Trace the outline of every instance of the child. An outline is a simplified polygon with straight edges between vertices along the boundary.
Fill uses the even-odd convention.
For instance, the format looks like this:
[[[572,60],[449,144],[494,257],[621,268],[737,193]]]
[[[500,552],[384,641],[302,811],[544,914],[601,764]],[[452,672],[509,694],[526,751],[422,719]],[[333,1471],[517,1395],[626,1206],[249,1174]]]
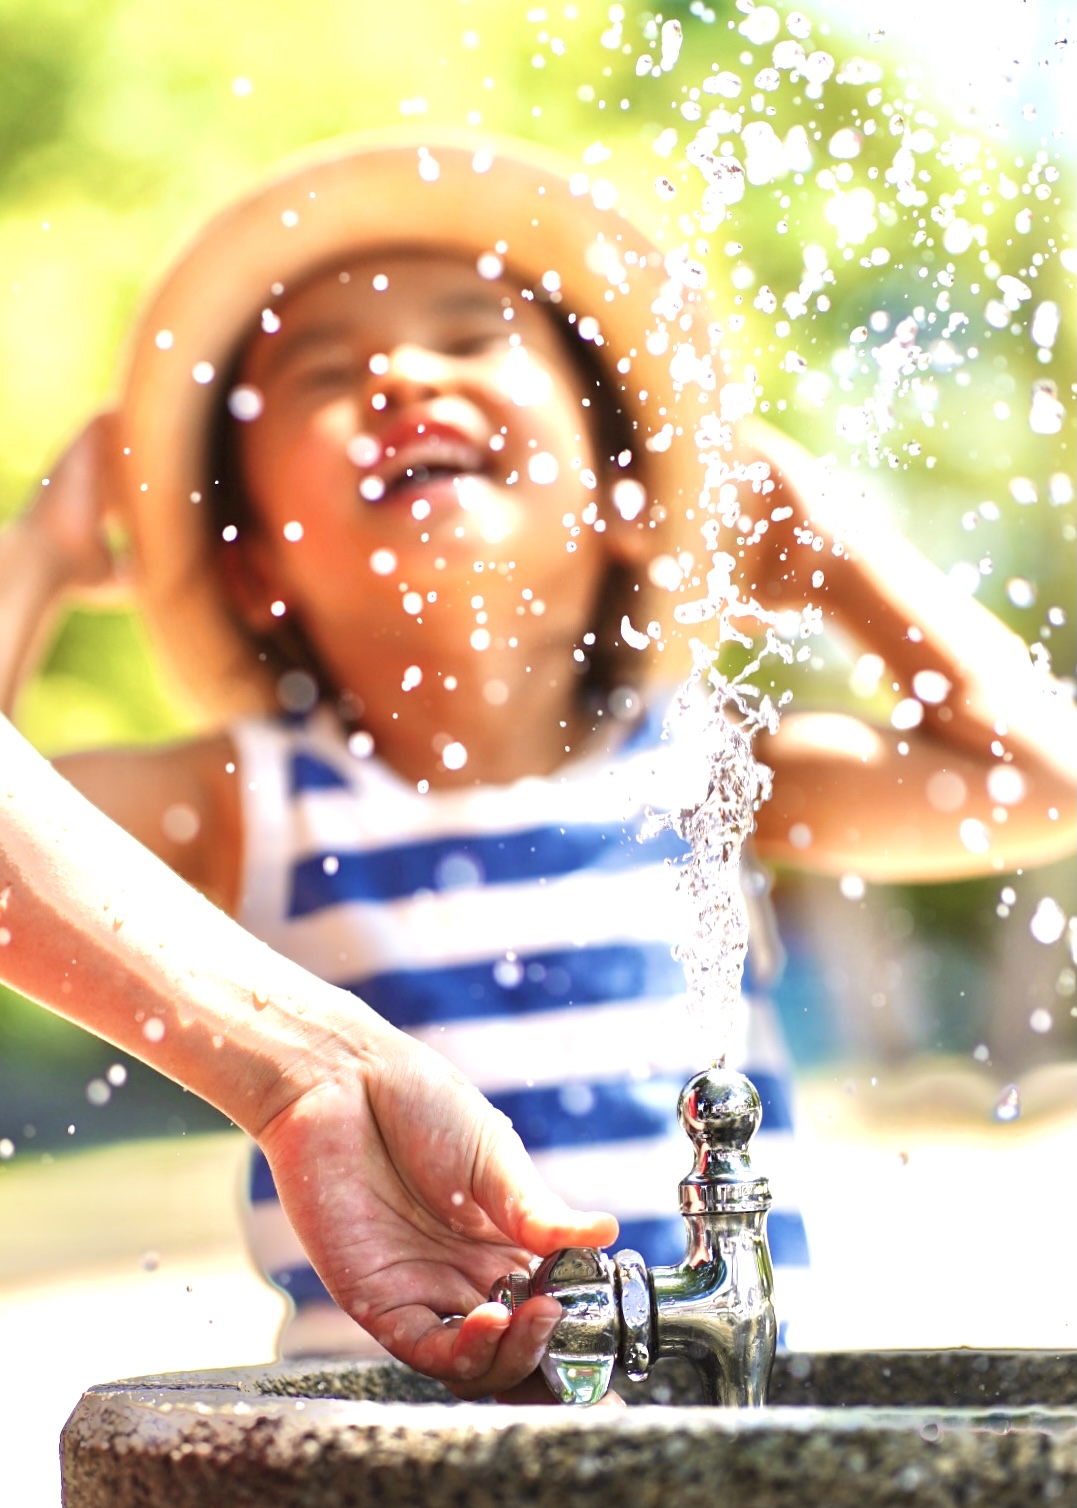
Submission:
[[[528,148],[446,136],[344,141],[297,163],[213,222],[167,276],[136,331],[118,418],[83,442],[22,524],[16,560],[24,639],[59,586],[102,570],[94,491],[70,478],[101,447],[130,522],[144,604],[162,647],[218,722],[204,737],[170,750],[86,754],[61,762],[75,784],[265,940],[441,1050],[512,1118],[546,1178],[569,1202],[605,1203],[650,1263],[675,1260],[684,1243],[674,1195],[688,1148],[672,1117],[679,1086],[700,1061],[669,947],[681,933],[662,842],[636,842],[646,810],[680,804],[702,757],[660,731],[671,693],[688,668],[688,632],[676,618],[728,559],[746,613],[815,605],[884,661],[921,720],[904,735],[839,714],[790,715],[757,749],[775,778],[754,839],[760,857],[878,879],[939,878],[1047,859],[1067,850],[1074,819],[1073,710],[1039,681],[1020,642],[900,541],[853,533],[797,448],[762,429],[716,427],[707,304],[677,281],[676,246],[665,253],[566,167]],[[754,1154],[776,1192],[769,1228],[782,1313],[792,1310],[807,1251],[791,1175],[785,1057],[772,1013],[756,998],[733,1056],[762,1090],[766,1117]],[[289,1350],[352,1345],[328,1310],[261,1173],[254,1173],[253,1239],[263,1264],[297,1299]],[[697,430],[714,451],[704,494]],[[931,799],[939,775],[957,800]]]

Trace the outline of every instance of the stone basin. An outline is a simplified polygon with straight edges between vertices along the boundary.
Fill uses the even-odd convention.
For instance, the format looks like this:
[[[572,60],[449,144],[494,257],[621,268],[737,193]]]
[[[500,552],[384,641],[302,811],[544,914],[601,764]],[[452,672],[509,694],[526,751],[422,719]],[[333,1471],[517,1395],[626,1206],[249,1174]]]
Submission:
[[[680,1508],[727,1500],[737,1508],[943,1508],[1027,1508],[1033,1504],[1071,1505],[1077,1497],[1077,1352],[951,1350],[788,1354],[777,1357],[767,1408],[741,1411],[701,1407],[692,1372],[663,1364],[644,1385],[616,1384],[630,1409],[501,1406],[457,1403],[438,1385],[394,1364],[311,1360],[267,1367],[143,1378],[100,1385],[85,1393],[64,1429],[61,1447],[66,1508],[351,1508],[371,1504],[412,1508],[561,1508],[582,1501],[606,1508]]]

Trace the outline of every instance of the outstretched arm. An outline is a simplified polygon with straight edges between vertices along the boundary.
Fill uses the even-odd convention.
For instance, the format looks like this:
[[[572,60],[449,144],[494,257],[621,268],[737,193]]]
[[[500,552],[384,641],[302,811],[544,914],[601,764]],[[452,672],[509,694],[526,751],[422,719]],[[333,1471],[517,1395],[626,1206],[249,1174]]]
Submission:
[[[865,652],[877,654],[917,721],[901,730],[873,727],[852,715],[789,712],[775,737],[760,744],[759,754],[777,773],[774,799],[760,814],[759,849],[773,858],[834,871],[853,867],[867,878],[939,880],[1057,859],[1072,849],[1077,818],[1077,711],[1064,689],[1034,666],[1024,643],[979,603],[956,591],[946,577],[901,536],[849,509],[829,490],[819,465],[796,444],[761,427],[745,425],[742,439],[768,458],[775,487],[759,511],[769,524],[758,543],[744,549],[743,568],[750,592],[769,609],[799,609],[809,602]]]
[[[499,1274],[563,1245],[606,1243],[616,1235],[612,1216],[573,1213],[547,1190],[507,1121],[438,1055],[396,1031],[360,1002],[284,960],[228,919],[83,799],[0,718],[0,979],[159,1069],[207,1099],[258,1140],[269,1160],[285,1212],[335,1300],[395,1356],[470,1396],[509,1390],[532,1371],[560,1313],[551,1299],[534,1299],[513,1314],[482,1301]],[[461,1315],[464,1323],[448,1327],[442,1319]]]

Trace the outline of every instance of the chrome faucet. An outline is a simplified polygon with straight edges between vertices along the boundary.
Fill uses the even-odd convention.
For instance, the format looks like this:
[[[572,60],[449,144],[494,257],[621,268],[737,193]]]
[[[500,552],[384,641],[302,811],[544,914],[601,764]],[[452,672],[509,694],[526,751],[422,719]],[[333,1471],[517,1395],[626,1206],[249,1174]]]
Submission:
[[[512,1272],[495,1284],[490,1295],[511,1309],[529,1297],[550,1293],[561,1302],[563,1314],[539,1367],[549,1386],[562,1403],[596,1403],[608,1388],[616,1361],[633,1380],[643,1380],[659,1357],[683,1356],[696,1365],[706,1403],[759,1407],[764,1402],[775,1350],[776,1326],[772,1299],[773,1275],[765,1228],[771,1197],[766,1178],[753,1176],[747,1148],[763,1117],[760,1096],[745,1075],[713,1067],[694,1076],[682,1089],[678,1104],[679,1121],[695,1147],[694,1168],[680,1184],[680,1207],[687,1229],[686,1253],[680,1265],[647,1269],[640,1254],[625,1248],[614,1255],[588,1248],[565,1249],[532,1264],[530,1272]]]

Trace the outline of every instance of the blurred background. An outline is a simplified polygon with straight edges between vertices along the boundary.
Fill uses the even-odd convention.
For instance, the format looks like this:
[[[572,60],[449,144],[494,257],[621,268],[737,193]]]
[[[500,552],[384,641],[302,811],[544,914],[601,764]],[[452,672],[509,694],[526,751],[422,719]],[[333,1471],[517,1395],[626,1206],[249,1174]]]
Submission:
[[[269,5],[248,0],[0,0],[0,519],[18,512],[66,440],[113,392],[130,318],[148,284],[197,225],[280,156],[331,134],[406,120],[486,127],[557,146],[647,214],[674,222],[720,298],[727,379],[744,383],[761,413],[849,473],[928,555],[1022,635],[1038,665],[1074,685],[1074,150],[1063,86],[1072,84],[1072,7],[1022,0],[863,0],[813,6],[667,0],[660,11],[594,0],[539,6],[516,0],[412,0],[406,11],[338,0]],[[991,1240],[1012,1179],[1054,1209],[1059,1242],[1074,1240],[1073,1197],[1056,1192],[1053,1157],[1072,1156],[1077,1032],[1073,864],[964,884],[891,888],[779,874],[774,892],[789,960],[778,996],[794,1050],[820,1200],[876,1198],[879,1224],[861,1219],[876,1282],[898,1219],[937,1219],[944,1199],[956,1238]],[[38,1433],[53,1440],[80,1385],[124,1372],[253,1360],[269,1355],[279,1306],[246,1269],[232,1211],[241,1140],[215,1112],[113,1049],[6,993],[0,999],[0,1348],[10,1379],[0,1386],[0,1438],[29,1376],[49,1393]],[[42,751],[180,737],[192,718],[162,676],[130,605],[72,607],[17,706],[17,724]],[[1008,1305],[1004,1326],[960,1276],[965,1301],[904,1323],[908,1343],[1073,1344],[1073,1303]],[[791,672],[798,705],[854,705],[885,720],[892,711],[881,667],[846,644],[820,638]],[[715,213],[687,151],[700,132],[716,152],[727,141],[747,172],[745,196]],[[859,1332],[840,1281],[810,1343],[875,1343],[869,1288]],[[911,318],[918,355],[892,382],[877,354]],[[56,1501],[51,1464],[34,1499]]]

